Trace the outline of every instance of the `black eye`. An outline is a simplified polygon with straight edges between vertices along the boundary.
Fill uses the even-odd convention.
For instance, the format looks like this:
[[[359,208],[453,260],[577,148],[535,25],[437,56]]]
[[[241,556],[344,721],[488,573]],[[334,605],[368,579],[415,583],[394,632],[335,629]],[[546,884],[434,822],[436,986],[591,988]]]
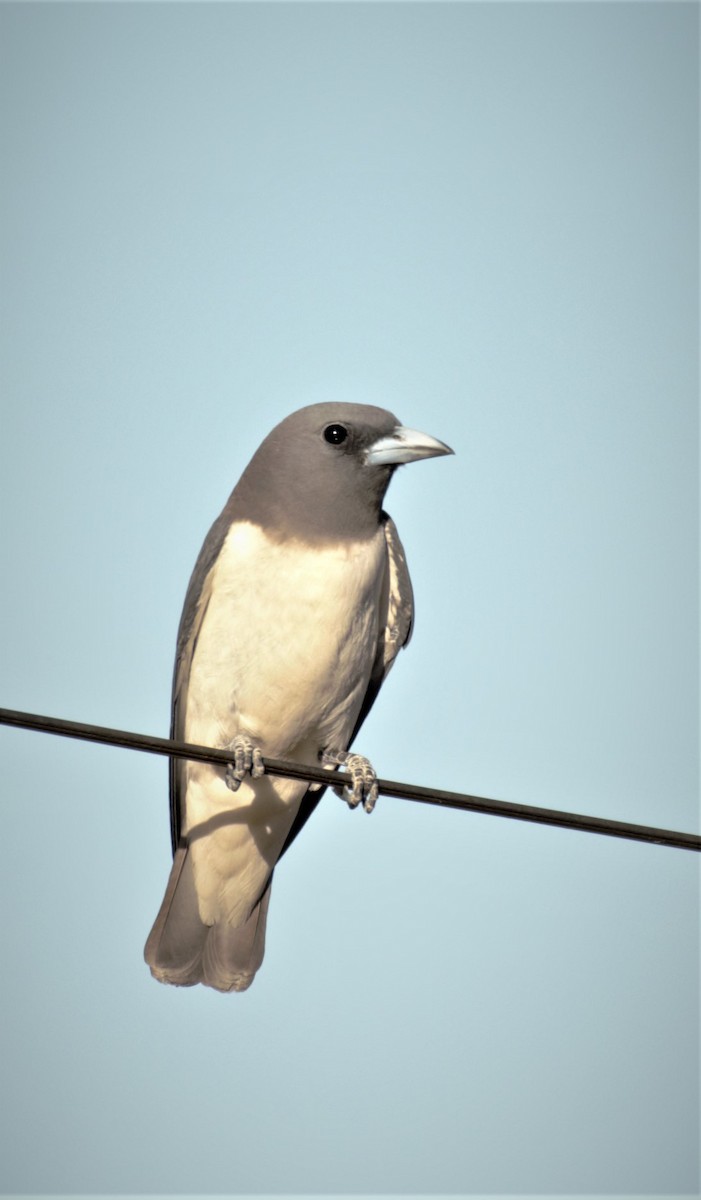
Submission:
[[[323,435],[325,440],[332,445],[338,445],[344,442],[348,435],[348,430],[343,424],[331,424],[324,429]]]

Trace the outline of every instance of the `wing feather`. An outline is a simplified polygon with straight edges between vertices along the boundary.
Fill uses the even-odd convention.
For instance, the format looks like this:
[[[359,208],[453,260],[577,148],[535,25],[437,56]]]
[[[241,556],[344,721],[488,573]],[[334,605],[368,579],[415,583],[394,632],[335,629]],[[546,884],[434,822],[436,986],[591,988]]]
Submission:
[[[383,511],[381,516],[386,542],[386,566],[381,607],[385,615],[381,622],[377,646],[368,685],[354,729],[348,745],[352,744],[373,705],[383,683],[399,652],[410,640],[413,627],[414,613],[413,591],[405,554],[396,526],[389,515]],[[281,852],[283,855],[306,823],[323,795],[325,787],[314,791],[307,791],[302,799],[299,809]]]
[[[211,596],[212,578],[215,564],[229,528],[231,519],[228,504],[210,529],[201,549],[189,582],[179,626],[172,688],[171,739],[183,741],[191,665],[198,638]],[[171,834],[172,848],[174,855],[180,838],[186,760],[171,758],[169,767]]]

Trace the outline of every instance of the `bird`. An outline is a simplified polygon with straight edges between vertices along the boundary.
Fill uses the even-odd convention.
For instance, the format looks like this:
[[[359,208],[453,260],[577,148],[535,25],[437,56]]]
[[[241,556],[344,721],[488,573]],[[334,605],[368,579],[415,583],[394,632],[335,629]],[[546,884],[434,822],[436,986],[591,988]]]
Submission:
[[[307,821],[325,790],[321,785],[264,774],[263,756],[345,770],[348,782],[341,793],[350,805],[371,811],[377,797],[377,777],[368,759],[349,750],[401,648],[410,640],[414,613],[412,587],[399,532],[382,503],[397,466],[454,452],[443,441],[402,425],[391,412],[373,405],[328,402],[304,406],[281,421],[261,443],[206,537],[189,582],[178,632],[173,679],[171,737],[231,751],[234,760],[226,766],[171,758],[170,793],[173,865],[161,905],[143,954],[155,980],[180,987],[201,984],[225,993],[248,989],[263,960],[273,870]]]

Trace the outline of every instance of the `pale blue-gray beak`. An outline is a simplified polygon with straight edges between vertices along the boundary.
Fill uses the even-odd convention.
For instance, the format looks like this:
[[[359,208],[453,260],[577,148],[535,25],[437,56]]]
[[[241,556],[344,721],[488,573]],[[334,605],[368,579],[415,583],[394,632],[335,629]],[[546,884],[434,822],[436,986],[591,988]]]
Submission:
[[[368,465],[386,465],[403,464],[437,456],[448,455],[455,453],[449,446],[428,434],[399,425],[390,435],[383,436],[369,446],[364,459]]]

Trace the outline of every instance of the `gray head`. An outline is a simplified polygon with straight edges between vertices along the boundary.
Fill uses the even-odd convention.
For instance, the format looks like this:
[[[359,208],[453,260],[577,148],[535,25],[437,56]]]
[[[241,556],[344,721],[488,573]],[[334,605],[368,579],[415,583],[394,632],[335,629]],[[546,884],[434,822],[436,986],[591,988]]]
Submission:
[[[426,434],[404,428],[393,414],[377,407],[355,404],[319,403],[294,412],[274,428],[255,453],[226,505],[228,520],[249,520],[282,538],[291,537],[312,541],[371,536],[379,523],[383,499],[397,465],[452,452],[449,447]]]

